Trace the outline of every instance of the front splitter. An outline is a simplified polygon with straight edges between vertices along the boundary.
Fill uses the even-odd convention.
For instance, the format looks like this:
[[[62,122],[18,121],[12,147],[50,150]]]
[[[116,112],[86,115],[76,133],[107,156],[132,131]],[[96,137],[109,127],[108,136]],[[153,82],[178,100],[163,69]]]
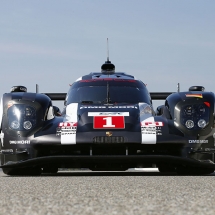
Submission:
[[[67,164],[67,165],[75,163],[81,163],[86,164],[90,166],[90,164],[106,164],[110,163],[119,164],[126,164],[132,168],[137,164],[141,163],[148,164],[146,163],[161,164],[183,165],[188,166],[199,167],[210,168],[215,170],[215,164],[212,162],[205,162],[189,158],[187,158],[165,155],[140,155],[136,156],[132,155],[107,155],[103,156],[99,155],[88,156],[74,155],[69,156],[67,155],[61,155],[57,156],[50,156],[33,158],[26,160],[15,162],[9,162],[5,165],[1,165],[0,168],[21,168],[34,166],[38,166],[43,167],[43,166],[52,164],[59,165]]]

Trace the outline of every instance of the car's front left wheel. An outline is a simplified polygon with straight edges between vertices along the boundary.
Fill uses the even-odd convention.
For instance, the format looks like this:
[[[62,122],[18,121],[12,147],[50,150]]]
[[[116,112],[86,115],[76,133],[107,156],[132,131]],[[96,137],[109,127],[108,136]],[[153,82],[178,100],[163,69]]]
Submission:
[[[33,168],[27,167],[29,168],[2,168],[2,171],[5,173],[3,174],[14,176],[12,175],[16,176],[14,175],[21,176],[36,176],[41,175],[41,168],[37,167],[31,167]]]

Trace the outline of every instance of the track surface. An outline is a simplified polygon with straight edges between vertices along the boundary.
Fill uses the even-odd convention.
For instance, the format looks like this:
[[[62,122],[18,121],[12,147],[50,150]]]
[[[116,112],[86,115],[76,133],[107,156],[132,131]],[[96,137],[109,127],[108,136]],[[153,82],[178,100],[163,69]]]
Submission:
[[[0,214],[23,214],[44,214],[48,215],[57,214],[68,215],[73,214],[78,215],[93,214],[91,215],[104,214],[127,214],[125,215],[140,214],[180,214],[184,215],[191,214],[201,214],[214,215],[215,207],[215,173],[205,176],[189,176],[165,175],[158,172],[153,172],[137,171],[131,170],[127,172],[92,172],[88,171],[62,172],[55,175],[45,175],[37,177],[10,177],[3,174],[0,169]]]

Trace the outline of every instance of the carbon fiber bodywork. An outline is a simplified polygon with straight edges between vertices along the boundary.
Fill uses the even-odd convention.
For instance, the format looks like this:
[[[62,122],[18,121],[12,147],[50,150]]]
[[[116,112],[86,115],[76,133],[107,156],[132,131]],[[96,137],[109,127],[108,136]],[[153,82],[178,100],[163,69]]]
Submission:
[[[124,73],[116,73],[109,75],[98,73],[93,73],[76,81],[71,87],[67,95],[30,93],[24,92],[15,92],[3,94],[0,113],[1,121],[1,167],[6,174],[29,174],[33,171],[39,173],[43,170],[54,172],[59,168],[69,167],[82,168],[89,168],[93,170],[125,170],[129,168],[157,166],[161,170],[182,172],[193,169],[199,173],[210,173],[215,169],[214,158],[214,135],[215,131],[214,124],[214,93],[199,91],[192,91],[176,93],[161,93],[153,94],[153,98],[161,98],[168,95],[164,105],[157,108],[156,113],[152,109],[151,97],[143,83]],[[54,99],[65,98],[65,108],[60,116],[54,116],[51,98]]]

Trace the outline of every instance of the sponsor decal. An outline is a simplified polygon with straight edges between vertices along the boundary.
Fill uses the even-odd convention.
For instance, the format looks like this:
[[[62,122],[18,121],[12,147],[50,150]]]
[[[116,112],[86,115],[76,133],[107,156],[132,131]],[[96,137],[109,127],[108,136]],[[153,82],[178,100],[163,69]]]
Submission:
[[[162,132],[160,128],[155,126],[151,126],[149,127],[141,127],[141,133],[144,134],[149,134],[162,135]]]
[[[108,106],[108,108],[131,108],[138,109],[138,107],[136,106]]]
[[[105,106],[80,106],[80,109],[95,108],[108,108]]]
[[[57,135],[58,136],[63,135],[67,135],[76,134],[76,131],[72,132],[68,132],[62,131],[61,134]]]
[[[144,126],[150,126],[148,127],[153,126],[163,126],[164,125],[163,122],[149,122],[145,121],[141,123],[143,127]]]
[[[125,128],[124,117],[125,116],[94,116],[94,129],[105,129],[109,128],[116,129],[123,129]]]
[[[142,134],[156,134],[156,127],[141,127],[141,130]]]
[[[137,109],[139,108],[136,106],[129,105],[127,106],[87,106],[83,105],[85,106],[80,106],[80,109],[93,109],[102,108],[100,109],[106,108],[110,108],[108,109],[115,108],[123,108],[130,109],[128,108]]]
[[[129,112],[88,112],[88,116],[93,116],[93,128],[96,129],[104,129],[108,128],[119,129],[124,129],[125,127],[124,116],[129,116]]]
[[[59,123],[59,127],[56,128],[56,136],[59,136],[61,140],[61,144],[76,144],[76,136],[77,126],[77,122],[61,122],[63,123]]]
[[[160,129],[159,130],[157,126],[156,128],[156,134],[158,135],[162,135],[162,131]]]
[[[59,123],[59,124],[56,130],[56,136],[67,135],[69,135],[76,134],[77,126],[77,122],[63,122]]]
[[[155,122],[155,120],[153,116],[149,117],[147,117],[143,122],[141,119],[140,123],[141,129],[141,139],[142,137],[141,143],[144,144],[156,144],[157,140],[157,128],[161,129],[161,127],[158,127]]]
[[[185,94],[186,97],[192,97],[203,98],[202,94]]]
[[[106,134],[106,136],[110,137],[111,135],[112,137],[112,132],[111,131],[107,131]]]
[[[8,153],[13,153],[13,149],[2,149],[0,152],[1,153],[5,154]]]
[[[10,140],[9,143],[12,144],[16,144],[14,145],[19,144],[30,144],[30,140]]]
[[[77,122],[63,122],[59,123],[58,127],[63,127],[61,128],[66,127],[77,127]]]
[[[129,112],[88,112],[88,116],[129,116]]]
[[[208,143],[208,140],[189,140],[189,143]]]

